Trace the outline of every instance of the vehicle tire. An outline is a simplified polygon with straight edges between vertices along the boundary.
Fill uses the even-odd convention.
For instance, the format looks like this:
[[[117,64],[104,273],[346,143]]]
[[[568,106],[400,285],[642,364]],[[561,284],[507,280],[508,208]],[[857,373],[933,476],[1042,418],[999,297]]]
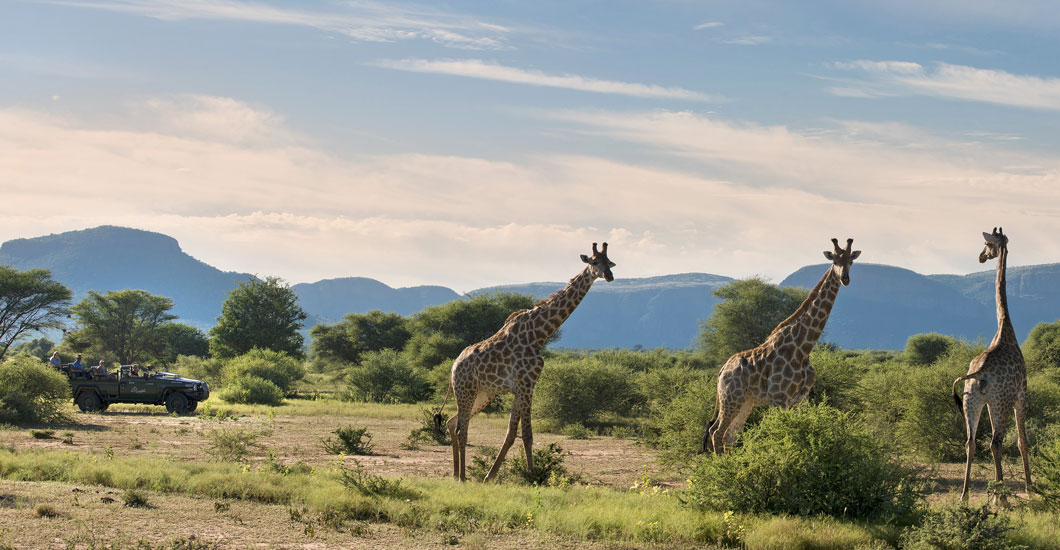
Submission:
[[[109,407],[110,403],[102,403],[100,406],[100,412],[106,411]]]
[[[102,410],[102,404],[99,396],[95,391],[87,390],[79,394],[76,400],[76,403],[82,412],[96,412]]]
[[[166,397],[165,404],[167,411],[171,413],[182,414],[188,412],[189,406],[189,400],[183,393],[173,392]]]
[[[186,413],[191,413],[195,411],[197,407],[198,403],[198,401],[194,400],[189,400],[188,407],[187,405]]]

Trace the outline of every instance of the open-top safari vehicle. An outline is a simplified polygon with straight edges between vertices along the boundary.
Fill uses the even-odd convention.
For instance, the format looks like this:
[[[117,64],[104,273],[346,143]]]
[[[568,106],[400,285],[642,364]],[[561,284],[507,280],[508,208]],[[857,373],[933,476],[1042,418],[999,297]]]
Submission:
[[[176,374],[165,372],[155,372],[151,366],[123,365],[116,371],[102,371],[97,368],[82,370],[72,370],[69,365],[64,365],[59,369],[67,375],[75,402],[82,412],[104,411],[113,403],[127,403],[165,405],[168,412],[180,414],[190,413],[196,409],[198,402],[208,399],[209,389],[207,382],[180,377]]]

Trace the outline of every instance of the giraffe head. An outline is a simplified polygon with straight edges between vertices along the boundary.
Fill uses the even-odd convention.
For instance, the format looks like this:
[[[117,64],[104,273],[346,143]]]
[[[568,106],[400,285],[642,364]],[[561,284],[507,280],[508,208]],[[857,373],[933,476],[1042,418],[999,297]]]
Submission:
[[[984,263],[989,260],[995,258],[999,255],[1001,248],[1006,247],[1008,242],[1008,237],[1003,234],[1003,230],[999,227],[995,227],[991,233],[982,232],[985,242],[985,246],[979,257],[979,262]]]
[[[593,253],[592,257],[581,255],[582,261],[588,264],[594,278],[603,278],[609,282],[613,281],[613,275],[610,269],[616,265],[607,258],[607,249],[608,245],[605,241],[599,251],[597,248],[597,243],[592,243],[592,249]]]
[[[853,239],[849,238],[847,240],[845,249],[840,247],[837,238],[831,238],[834,247],[834,251],[824,251],[824,256],[833,262],[832,270],[839,276],[841,281],[844,286],[849,285],[849,269],[854,260],[860,256],[861,250],[851,250]]]

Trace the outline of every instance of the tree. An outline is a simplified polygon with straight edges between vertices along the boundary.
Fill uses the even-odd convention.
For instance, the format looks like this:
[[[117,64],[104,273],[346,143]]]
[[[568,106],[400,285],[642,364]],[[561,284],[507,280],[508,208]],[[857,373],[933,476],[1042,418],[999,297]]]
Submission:
[[[907,359],[911,364],[921,366],[931,364],[947,353],[958,343],[956,339],[948,336],[936,333],[926,333],[911,336],[907,341],[905,353]]]
[[[701,324],[699,343],[707,357],[720,364],[733,354],[760,345],[778,324],[794,312],[808,295],[808,290],[792,287],[781,287],[767,283],[758,277],[734,281],[715,290],[712,294],[723,300],[714,306],[713,315]]]
[[[402,350],[412,335],[409,329],[409,320],[401,315],[374,310],[364,314],[347,314],[342,322],[332,325],[318,324],[311,330],[312,342],[311,346],[314,356],[322,358],[342,361],[356,364],[360,363],[363,354],[370,351],[379,351],[385,349]]]
[[[170,298],[154,295],[146,291],[126,289],[119,291],[110,291],[102,295],[95,291],[89,291],[87,296],[72,308],[81,328],[68,336],[72,342],[87,343],[102,352],[113,354],[122,365],[151,359],[163,360],[166,352],[166,344],[161,326],[177,317],[167,312],[174,306]]]
[[[165,345],[165,356],[160,359],[166,364],[174,363],[179,355],[206,357],[209,352],[209,340],[203,331],[188,324],[176,322],[169,322],[159,326],[159,334]]]
[[[1056,369],[1060,368],[1060,321],[1052,323],[1039,323],[1032,329],[1024,343],[1022,350],[1024,354],[1028,370],[1033,371],[1048,368]]]
[[[228,358],[242,355],[255,348],[285,352],[301,359],[304,338],[299,332],[307,316],[297,303],[297,296],[285,281],[277,277],[266,277],[265,280],[254,279],[243,283],[231,291],[224,303],[218,322],[210,331],[210,353],[217,357]]]
[[[55,347],[54,342],[45,337],[39,337],[13,346],[9,351],[15,354],[20,354],[32,356],[46,361]]]
[[[4,356],[10,347],[27,334],[43,330],[61,328],[63,324],[62,319],[67,315],[71,297],[71,291],[60,283],[51,279],[49,270],[35,269],[21,272],[5,265],[0,265],[0,361]]]
[[[412,318],[411,329],[413,335],[406,347],[411,363],[421,369],[430,369],[443,361],[455,359],[465,347],[489,337],[500,329],[510,314],[518,310],[532,307],[535,302],[532,296],[508,292],[480,294],[469,299],[457,300],[442,305],[427,307]]]

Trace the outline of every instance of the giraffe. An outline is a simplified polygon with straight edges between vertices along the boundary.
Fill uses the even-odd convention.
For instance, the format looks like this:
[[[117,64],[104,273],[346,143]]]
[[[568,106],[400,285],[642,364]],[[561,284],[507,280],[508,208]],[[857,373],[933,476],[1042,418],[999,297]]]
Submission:
[[[705,453],[709,448],[720,455],[725,446],[732,444],[754,406],[760,404],[788,407],[800,402],[807,397],[815,381],[815,373],[809,362],[809,354],[823,331],[841,284],[845,286],[849,284],[849,270],[852,263],[862,252],[858,250],[851,251],[853,239],[847,239],[845,249],[840,247],[837,239],[832,238],[834,251],[825,251],[824,256],[833,263],[796,311],[778,325],[759,347],[733,354],[719,372],[715,417],[706,425],[699,453]]]
[[[546,342],[577,307],[597,278],[613,281],[611,269],[616,265],[607,258],[607,242],[598,251],[596,242],[592,246],[592,256],[580,255],[581,260],[587,265],[562,289],[536,304],[533,308],[514,312],[494,335],[464,349],[453,364],[449,389],[454,393],[459,412],[446,423],[451,438],[454,464],[453,476],[465,481],[467,433],[470,419],[499,394],[510,392],[515,396],[506,436],[497,456],[484,481],[494,479],[509,449],[514,442],[520,422],[522,426],[522,437],[528,467],[532,467],[532,447],[531,408],[533,391],[544,364],[541,351]],[[436,423],[440,423],[440,416],[436,416]]]
[[[1029,496],[1031,483],[1028,456],[1028,447],[1024,423],[1027,400],[1027,386],[1025,365],[1017,337],[1008,312],[1006,286],[1007,245],[1009,240],[1001,228],[994,228],[992,233],[983,232],[985,246],[979,257],[980,264],[997,257],[996,294],[997,332],[987,349],[970,362],[968,373],[954,381],[952,392],[958,408],[964,415],[966,434],[966,463],[961,500],[967,502],[971,468],[975,447],[976,433],[983,405],[987,406],[992,428],[991,448],[995,469],[995,481],[1002,481],[1001,446],[1008,424],[1009,414],[1014,411],[1018,435],[1018,445],[1025,473],[1025,489]],[[963,400],[957,392],[957,385],[964,380]]]

